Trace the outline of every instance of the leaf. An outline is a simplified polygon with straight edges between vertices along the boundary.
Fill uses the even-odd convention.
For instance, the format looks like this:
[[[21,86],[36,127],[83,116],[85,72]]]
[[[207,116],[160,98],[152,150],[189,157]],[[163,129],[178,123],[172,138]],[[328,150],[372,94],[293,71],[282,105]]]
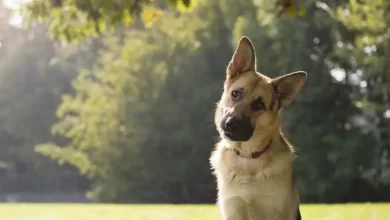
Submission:
[[[154,7],[147,7],[142,11],[142,15],[141,16],[144,23],[145,27],[149,27],[159,18],[163,15],[163,11]]]
[[[189,7],[191,3],[191,0],[184,0],[180,1],[182,2],[184,6]]]
[[[127,11],[126,10],[123,14],[122,19],[122,21],[125,27],[128,27],[134,24],[135,22],[135,21],[131,14]]]
[[[180,12],[189,12],[193,11],[193,10],[197,4],[197,1],[195,0],[182,0],[177,2],[176,7]]]
[[[122,18],[123,20],[123,15],[122,11],[120,11],[113,13],[110,17],[110,24],[113,25],[120,21]]]
[[[287,7],[286,13],[287,11],[287,15],[293,18],[296,16],[296,12],[294,7],[289,7],[288,9]]]
[[[298,15],[301,16],[305,16],[307,12],[305,7],[301,6],[299,6],[299,8]]]

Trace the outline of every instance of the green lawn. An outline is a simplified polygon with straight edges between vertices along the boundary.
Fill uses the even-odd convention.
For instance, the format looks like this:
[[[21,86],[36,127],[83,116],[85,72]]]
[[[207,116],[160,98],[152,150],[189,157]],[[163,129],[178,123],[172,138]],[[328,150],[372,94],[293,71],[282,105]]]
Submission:
[[[3,220],[93,220],[185,220],[219,220],[219,213],[215,206],[211,205],[103,205],[57,204],[0,204],[0,219]],[[327,205],[303,205],[301,209],[303,219],[344,220],[390,220],[390,203],[386,204],[371,204],[366,204]]]

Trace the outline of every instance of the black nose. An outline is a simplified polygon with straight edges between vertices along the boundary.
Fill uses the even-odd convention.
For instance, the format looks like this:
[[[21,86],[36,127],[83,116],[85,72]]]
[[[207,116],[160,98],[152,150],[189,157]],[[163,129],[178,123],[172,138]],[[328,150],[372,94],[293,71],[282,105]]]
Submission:
[[[233,131],[237,129],[238,125],[238,123],[236,119],[232,117],[229,117],[225,122],[225,127],[227,131]]]
[[[230,116],[228,116],[223,120],[221,122],[221,127],[223,131],[223,136],[228,139],[232,141],[245,141],[249,140],[252,136],[254,131],[254,126],[252,126],[250,118],[238,118]]]

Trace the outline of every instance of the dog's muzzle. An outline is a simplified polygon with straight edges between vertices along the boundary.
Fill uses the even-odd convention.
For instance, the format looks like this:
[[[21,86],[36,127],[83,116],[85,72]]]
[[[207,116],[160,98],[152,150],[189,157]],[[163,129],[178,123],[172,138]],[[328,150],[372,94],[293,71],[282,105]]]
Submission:
[[[223,119],[221,123],[221,127],[226,138],[232,141],[248,141],[252,136],[254,132],[254,127],[253,127],[249,118],[238,119],[234,117],[230,116],[228,116]]]

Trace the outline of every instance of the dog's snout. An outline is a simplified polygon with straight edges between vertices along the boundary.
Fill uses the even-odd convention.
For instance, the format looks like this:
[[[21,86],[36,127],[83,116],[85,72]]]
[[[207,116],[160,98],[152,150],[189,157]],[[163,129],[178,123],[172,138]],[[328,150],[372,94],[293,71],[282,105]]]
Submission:
[[[225,122],[225,127],[227,131],[231,132],[237,129],[237,127],[238,123],[236,119],[232,117],[228,117],[226,121]]]
[[[251,123],[249,118],[237,118],[232,116],[228,116],[222,121],[221,126],[225,137],[233,141],[246,141],[250,139],[253,134],[254,130],[254,128]]]

